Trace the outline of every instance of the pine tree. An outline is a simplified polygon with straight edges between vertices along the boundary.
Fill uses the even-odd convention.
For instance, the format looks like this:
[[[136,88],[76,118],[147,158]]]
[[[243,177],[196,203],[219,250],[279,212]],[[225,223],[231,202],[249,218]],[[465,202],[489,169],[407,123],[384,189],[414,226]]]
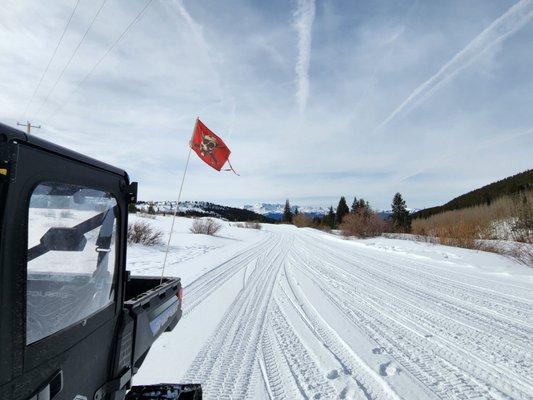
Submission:
[[[299,210],[297,206],[295,206],[294,209],[294,216],[297,216],[299,214]]]
[[[339,201],[339,203],[337,207],[336,218],[336,222],[338,225],[342,223],[342,218],[343,220],[344,216],[350,212],[350,210],[348,207],[346,200],[344,196],[342,196]]]
[[[325,216],[323,220],[326,225],[330,228],[332,229],[335,228],[335,213],[332,206],[331,205],[327,215]]]
[[[411,217],[409,212],[406,208],[406,204],[402,197],[400,193],[396,193],[393,198],[392,205],[392,214],[391,219],[394,229],[398,231],[407,233],[411,231]]]
[[[354,197],[354,198],[351,208],[351,213],[355,214],[357,212],[358,208],[358,202],[357,197]]]
[[[373,211],[368,201],[365,201],[365,206],[364,208],[366,215],[369,215],[373,213]]]
[[[286,223],[292,223],[293,216],[290,205],[289,200],[287,198],[283,214],[282,221]]]
[[[366,216],[370,215],[372,212],[369,202],[364,200],[365,199],[361,198],[360,199],[356,201],[354,199],[354,204],[352,207],[352,209],[354,213],[358,213],[358,212],[362,213]]]

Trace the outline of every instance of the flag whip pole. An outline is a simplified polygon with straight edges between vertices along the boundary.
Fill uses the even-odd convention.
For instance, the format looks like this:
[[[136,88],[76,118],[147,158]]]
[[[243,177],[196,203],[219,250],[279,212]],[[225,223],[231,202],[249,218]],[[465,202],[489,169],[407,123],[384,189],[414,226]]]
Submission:
[[[186,163],[181,182],[178,195],[175,211],[174,211],[170,230],[165,252],[160,281],[160,286],[162,283],[166,264],[172,236],[176,218],[179,208],[179,204],[181,197],[183,187],[187,171],[192,150],[192,135],[191,138],[191,142],[189,142],[189,149],[187,157]],[[193,136],[196,129],[198,118],[197,119],[193,131]]]

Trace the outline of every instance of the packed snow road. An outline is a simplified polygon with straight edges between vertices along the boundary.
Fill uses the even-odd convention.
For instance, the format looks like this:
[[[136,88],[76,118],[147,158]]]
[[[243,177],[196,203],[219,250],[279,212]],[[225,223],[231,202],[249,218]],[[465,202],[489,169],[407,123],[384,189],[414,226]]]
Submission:
[[[268,226],[246,246],[241,248],[186,285],[184,317],[176,329],[162,338],[151,351],[134,384],[164,381],[202,382],[206,399],[338,399],[533,399],[532,309],[533,301],[533,283],[531,271],[496,255],[477,254],[471,251],[382,239],[372,242],[348,241],[316,231],[285,226]],[[491,264],[495,261],[506,264],[506,268],[484,270],[477,265]]]

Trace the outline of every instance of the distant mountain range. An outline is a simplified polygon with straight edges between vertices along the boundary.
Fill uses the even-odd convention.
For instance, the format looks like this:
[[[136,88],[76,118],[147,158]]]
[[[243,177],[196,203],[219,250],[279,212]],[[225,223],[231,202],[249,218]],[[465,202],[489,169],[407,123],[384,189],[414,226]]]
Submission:
[[[253,212],[275,220],[281,220],[284,212],[285,204],[269,203],[259,203],[254,205],[244,205],[243,208]],[[303,206],[293,206],[291,207],[293,214],[297,208],[299,212],[307,215],[311,217],[316,217],[314,216],[322,217],[328,212],[328,208],[323,207]]]
[[[235,221],[249,221],[272,222],[281,221],[285,204],[279,204],[263,203],[252,205],[245,205],[241,208],[225,206],[203,201],[186,201],[179,204],[179,215],[184,216],[210,216]],[[157,214],[169,214],[174,212],[176,201],[139,201],[136,206],[139,211],[148,213],[150,205]],[[307,206],[303,207],[294,206],[292,209],[293,213],[297,207],[299,211],[311,217],[317,216],[321,217],[328,212],[328,208],[320,207],[311,207]]]

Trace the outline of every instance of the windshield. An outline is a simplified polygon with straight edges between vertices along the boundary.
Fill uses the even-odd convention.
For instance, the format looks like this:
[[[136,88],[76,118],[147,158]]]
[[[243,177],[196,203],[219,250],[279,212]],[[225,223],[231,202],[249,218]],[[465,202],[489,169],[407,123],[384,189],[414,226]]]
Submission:
[[[116,213],[116,200],[108,193],[75,185],[47,182],[36,187],[31,197],[28,218],[27,344],[33,343],[76,322],[81,321],[113,301],[114,294],[113,279],[115,267]]]

